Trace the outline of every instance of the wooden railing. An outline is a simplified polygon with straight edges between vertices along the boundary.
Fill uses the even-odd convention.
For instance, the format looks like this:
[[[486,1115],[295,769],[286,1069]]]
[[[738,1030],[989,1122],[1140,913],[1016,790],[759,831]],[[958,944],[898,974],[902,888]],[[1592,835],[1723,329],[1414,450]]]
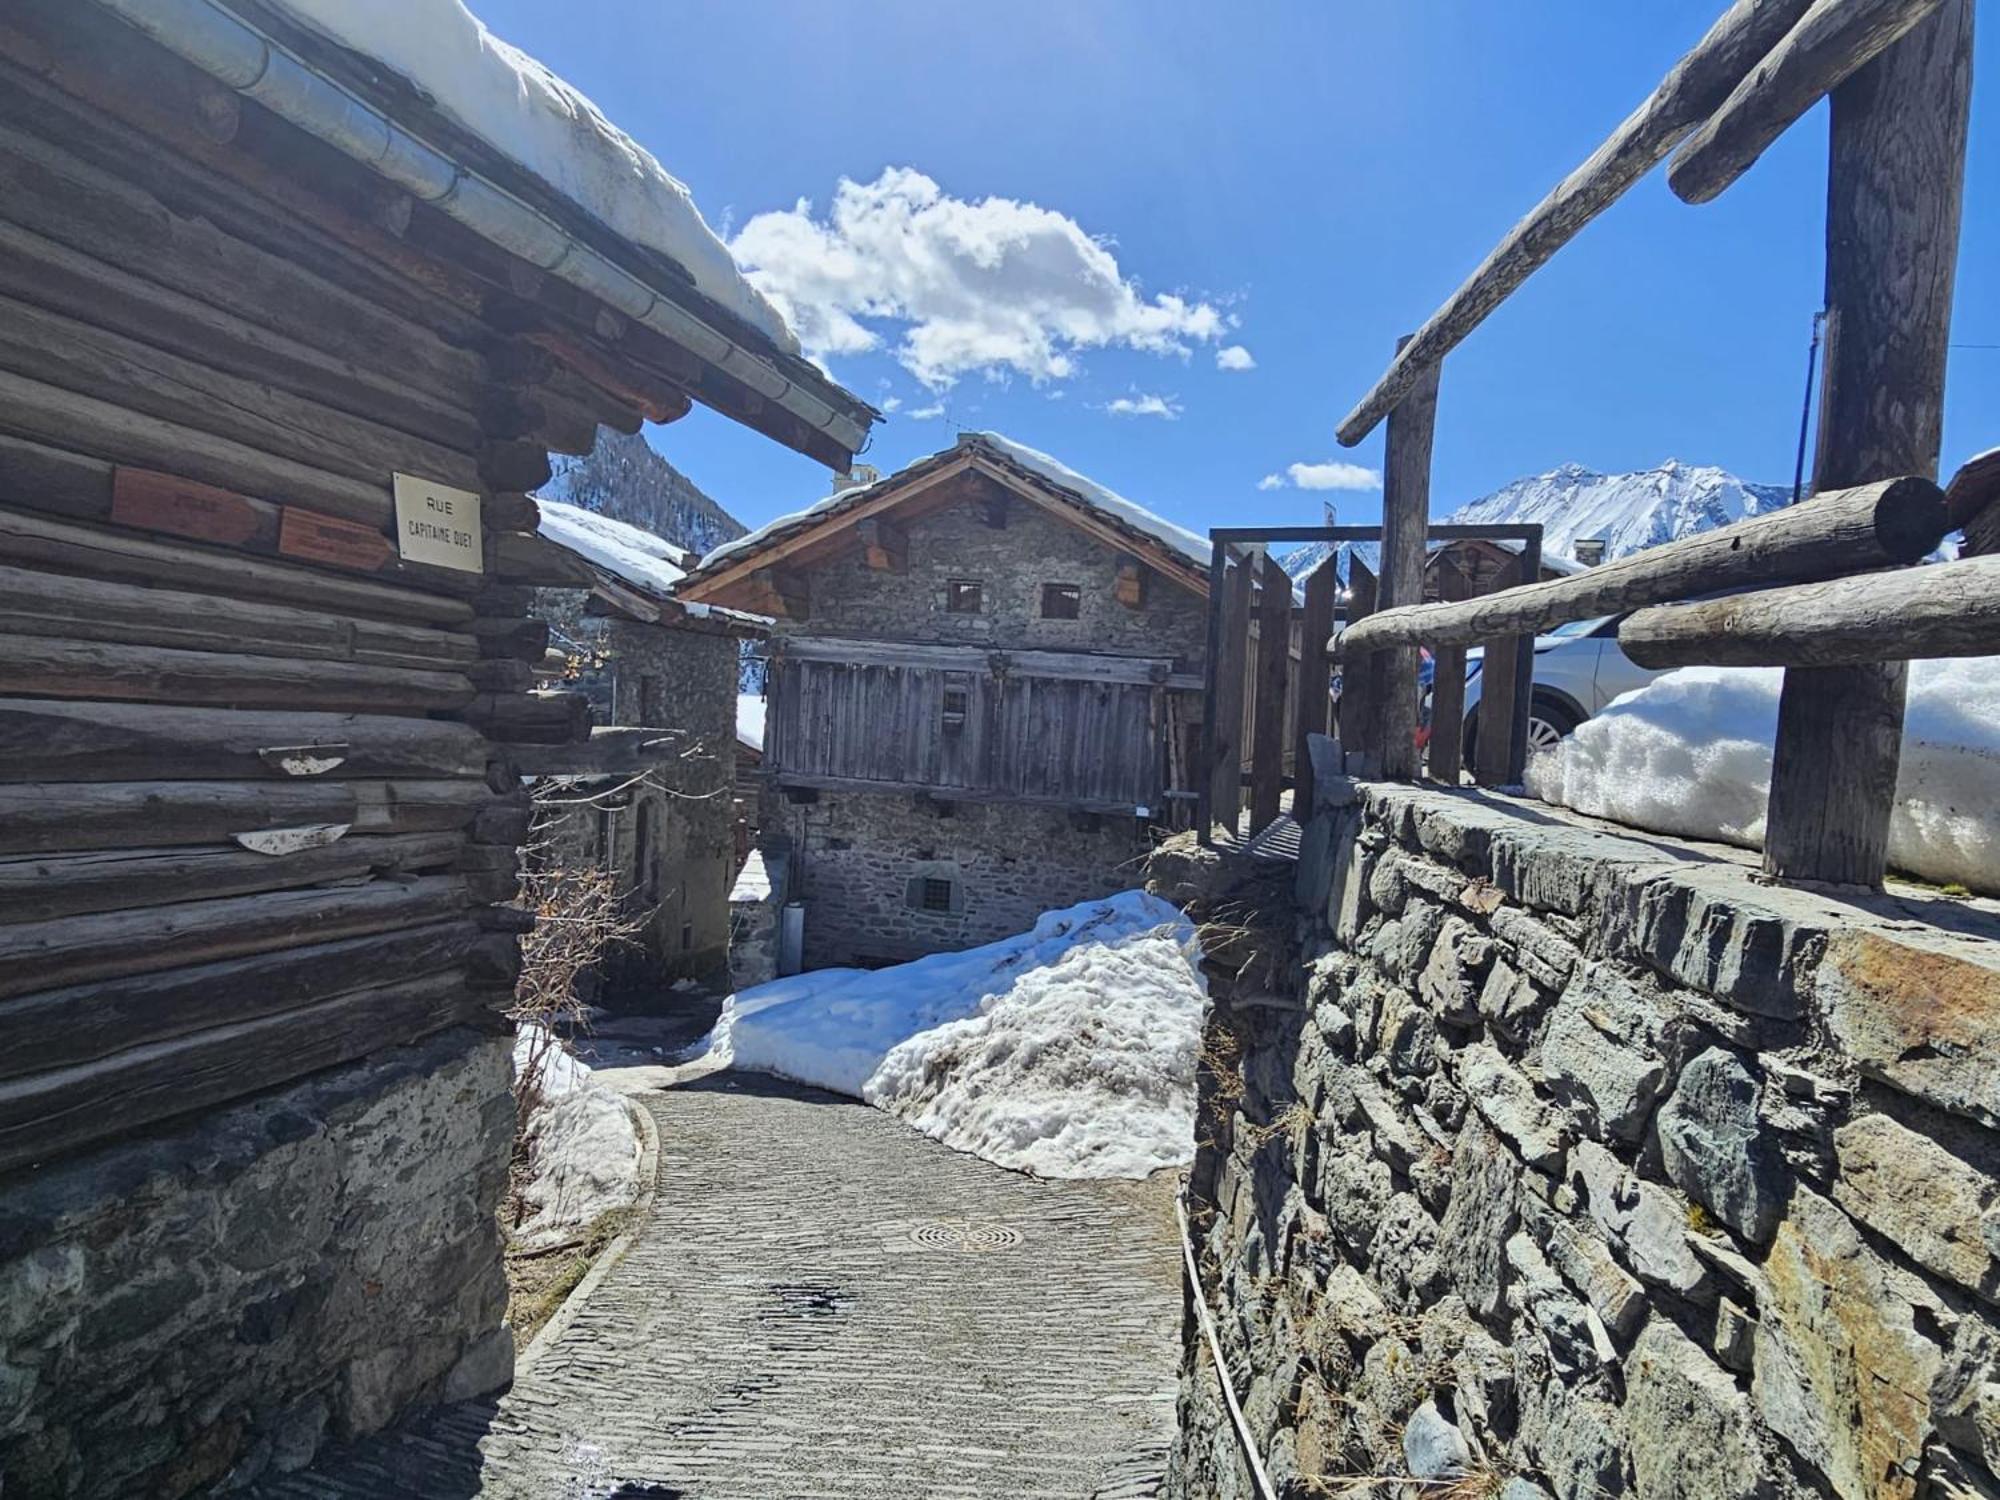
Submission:
[[[1990,454],[1963,469],[1946,494],[1937,489],[1946,358],[1970,110],[1972,0],[1737,0],[1617,131],[1541,202],[1416,333],[1398,341],[1394,362],[1337,429],[1342,443],[1356,444],[1386,418],[1383,583],[1395,606],[1353,626],[1332,645],[1346,672],[1380,680],[1380,775],[1408,779],[1420,771],[1401,719],[1413,699],[1419,644],[1442,650],[1496,631],[1536,632],[1560,622],[1637,609],[1620,627],[1620,642],[1641,665],[1757,662],[1784,667],[1763,864],[1772,877],[1878,886],[1885,870],[1908,660],[1929,655],[1983,655],[2000,651],[2000,609],[1990,603],[2000,545],[2000,456]],[[1441,362],[1493,309],[1638,179],[1678,149],[1668,182],[1686,202],[1707,202],[1737,180],[1771,142],[1825,96],[1831,96],[1824,359],[1813,498],[1799,506],[1550,582],[1534,582],[1477,600],[1413,604],[1429,511],[1428,478]],[[1964,528],[1968,560],[1913,572],[1875,573],[1917,562],[1952,528]],[[1789,586],[1676,608],[1660,608],[1716,590]]]
[[[1381,581],[1360,557],[1349,554],[1349,588],[1342,596],[1337,571],[1340,543],[1384,543],[1382,527],[1338,526],[1213,529],[1197,829],[1206,844],[1220,825],[1226,836],[1254,840],[1279,819],[1288,787],[1296,809],[1310,805],[1313,792],[1308,736],[1332,732],[1337,705],[1340,746],[1356,770],[1377,770],[1387,753],[1386,734],[1405,735],[1409,760],[1418,759],[1419,706],[1415,674],[1409,680],[1408,714],[1387,714],[1378,656],[1364,655],[1333,692],[1336,624],[1349,634],[1373,621],[1385,603]],[[1486,646],[1480,722],[1508,726],[1505,735],[1480,735],[1476,779],[1487,786],[1518,783],[1525,756],[1534,640],[1514,629],[1473,636]],[[1466,673],[1464,642],[1438,651],[1428,766],[1433,777],[1459,782]],[[1514,563],[1484,584],[1484,595],[1542,570],[1540,525],[1441,525],[1427,527],[1428,541],[1486,540],[1519,547]],[[1331,543],[1335,548],[1303,581],[1293,579],[1267,549],[1274,544],[1305,545]],[[1478,602],[1470,582],[1440,559],[1438,593],[1446,600]]]

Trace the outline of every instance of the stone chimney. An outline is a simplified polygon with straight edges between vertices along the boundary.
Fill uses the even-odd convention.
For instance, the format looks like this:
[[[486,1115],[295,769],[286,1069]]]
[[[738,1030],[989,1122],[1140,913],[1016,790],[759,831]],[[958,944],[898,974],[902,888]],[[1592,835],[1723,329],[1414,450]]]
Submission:
[[[880,477],[879,471],[874,465],[855,464],[845,473],[834,474],[832,494],[839,494],[848,490],[872,484],[878,481]]]
[[[1577,562],[1586,566],[1595,566],[1604,562],[1607,543],[1605,538],[1579,538],[1573,542],[1573,557]]]

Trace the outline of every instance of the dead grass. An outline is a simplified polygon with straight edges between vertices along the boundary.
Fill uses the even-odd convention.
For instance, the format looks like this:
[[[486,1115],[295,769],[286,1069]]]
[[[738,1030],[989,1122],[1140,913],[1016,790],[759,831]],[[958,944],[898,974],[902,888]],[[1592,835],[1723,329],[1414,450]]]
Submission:
[[[514,1331],[517,1349],[524,1349],[587,1274],[603,1251],[630,1226],[633,1210],[620,1208],[603,1215],[590,1225],[580,1241],[553,1251],[534,1253],[510,1251],[504,1260],[509,1289],[508,1320]]]

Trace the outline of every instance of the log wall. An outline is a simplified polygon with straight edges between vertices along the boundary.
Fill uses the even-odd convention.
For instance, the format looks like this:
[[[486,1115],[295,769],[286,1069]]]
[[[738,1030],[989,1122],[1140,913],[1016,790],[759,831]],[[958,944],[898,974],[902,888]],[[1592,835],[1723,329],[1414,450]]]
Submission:
[[[545,442],[583,443],[618,405],[523,342],[517,320],[489,314],[456,273],[349,221],[342,203],[275,202],[259,188],[279,125],[245,104],[239,140],[191,144],[198,118],[186,69],[135,36],[32,3],[0,21],[0,1179],[92,1144],[495,1014],[518,971],[517,923],[491,908],[511,895],[527,800],[498,740],[556,741],[588,732],[580,699],[532,692],[526,585],[558,576],[524,491],[546,475]],[[395,538],[393,476],[401,472],[480,494],[486,539],[481,574],[402,561]]]

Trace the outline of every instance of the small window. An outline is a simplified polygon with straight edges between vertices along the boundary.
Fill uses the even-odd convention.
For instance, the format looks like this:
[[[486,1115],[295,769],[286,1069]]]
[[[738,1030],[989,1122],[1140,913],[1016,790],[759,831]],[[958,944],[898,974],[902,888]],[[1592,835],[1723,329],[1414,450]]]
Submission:
[[[946,588],[946,605],[948,612],[966,614],[978,614],[983,612],[983,590],[980,581],[965,579],[949,579]]]
[[[681,928],[680,941],[680,947],[683,952],[691,950],[693,945],[693,929],[692,924],[684,923]]]
[[[921,881],[920,896],[920,908],[927,912],[949,914],[953,908],[953,883],[948,878],[926,877]]]
[[[1080,586],[1072,584],[1047,583],[1041,589],[1041,616],[1046,619],[1073,620],[1080,618]]]
[[[969,691],[962,688],[945,688],[942,695],[941,726],[945,732],[962,732],[969,714]]]

